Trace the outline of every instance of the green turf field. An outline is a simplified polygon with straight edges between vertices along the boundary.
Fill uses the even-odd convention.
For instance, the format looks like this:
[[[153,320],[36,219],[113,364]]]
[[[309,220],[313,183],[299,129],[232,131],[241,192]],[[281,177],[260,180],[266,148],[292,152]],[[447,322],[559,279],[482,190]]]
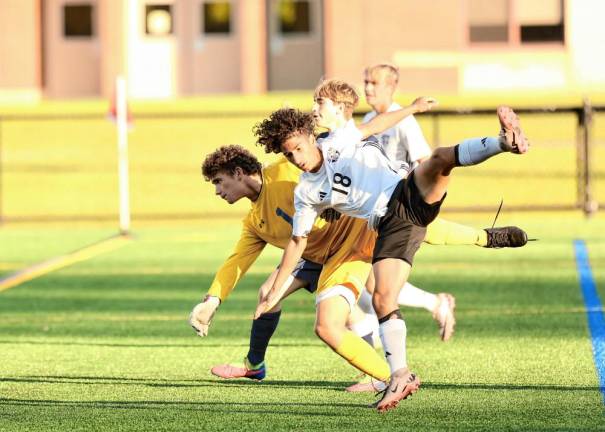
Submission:
[[[254,431],[301,430],[605,430],[604,403],[598,386],[585,313],[573,257],[572,239],[585,238],[598,290],[605,299],[605,217],[601,215],[587,221],[577,213],[503,213],[499,223],[521,225],[540,240],[519,250],[487,250],[475,247],[423,247],[417,257],[412,282],[430,291],[451,291],[457,298],[457,330],[451,342],[441,343],[429,313],[418,310],[404,310],[408,327],[408,359],[423,381],[421,391],[384,416],[366,407],[374,395],[347,395],[342,389],[355,380],[356,372],[313,335],[313,296],[299,292],[285,302],[282,319],[267,355],[268,375],[264,383],[220,381],[208,373],[213,364],[243,358],[247,351],[247,339],[258,286],[280,257],[278,250],[268,249],[229,299],[220,307],[207,339],[197,338],[185,321],[190,310],[204,294],[218,265],[228,254],[238,235],[238,219],[209,219],[199,223],[135,226],[135,241],[121,249],[47,275],[0,293],[0,431],[82,430],[249,430]],[[0,277],[38,261],[93,243],[116,232],[111,226],[14,224],[0,227]],[[456,215],[455,220],[479,226],[489,225],[486,215]]]

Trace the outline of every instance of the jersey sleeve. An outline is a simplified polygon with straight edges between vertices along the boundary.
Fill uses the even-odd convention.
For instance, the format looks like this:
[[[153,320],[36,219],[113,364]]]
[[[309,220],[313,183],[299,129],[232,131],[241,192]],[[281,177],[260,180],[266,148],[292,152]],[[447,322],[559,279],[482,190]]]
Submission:
[[[408,116],[401,124],[400,132],[408,147],[408,153],[410,161],[414,162],[422,158],[430,156],[431,150],[427,142],[417,121],[413,116]]]
[[[255,261],[266,245],[266,242],[260,238],[251,230],[245,221],[240,238],[233,252],[218,270],[212,283],[208,291],[208,295],[219,297],[223,301],[227,298],[234,288],[237,283]]]
[[[293,228],[292,235],[298,237],[307,237],[311,231],[318,215],[318,211],[305,197],[304,189],[300,185],[295,188],[294,195],[294,203],[295,213],[293,219]]]

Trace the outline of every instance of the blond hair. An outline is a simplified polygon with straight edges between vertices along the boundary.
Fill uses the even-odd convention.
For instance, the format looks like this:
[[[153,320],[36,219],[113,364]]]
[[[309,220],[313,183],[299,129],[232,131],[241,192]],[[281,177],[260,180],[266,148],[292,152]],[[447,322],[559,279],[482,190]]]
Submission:
[[[314,99],[325,98],[332,100],[335,103],[342,103],[345,107],[344,111],[346,118],[351,118],[354,110],[357,106],[359,101],[359,97],[353,86],[344,81],[336,79],[329,79],[321,82],[316,88],[314,94]]]
[[[365,73],[371,77],[375,72],[384,71],[386,78],[390,81],[389,83],[396,86],[399,80],[399,69],[392,64],[388,63],[381,63],[370,66],[365,69]]]

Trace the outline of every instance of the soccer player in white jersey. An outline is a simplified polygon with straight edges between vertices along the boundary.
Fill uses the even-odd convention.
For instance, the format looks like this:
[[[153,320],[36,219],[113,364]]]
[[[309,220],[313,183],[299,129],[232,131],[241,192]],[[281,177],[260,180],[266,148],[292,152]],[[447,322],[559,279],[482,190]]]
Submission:
[[[347,215],[367,219],[370,226],[378,231],[373,257],[373,267],[376,283],[373,299],[373,305],[379,317],[381,339],[391,371],[390,382],[376,408],[380,411],[391,409],[419,388],[420,380],[408,369],[405,348],[406,328],[397,304],[397,296],[410,271],[414,255],[423,239],[427,225],[435,218],[445,197],[451,171],[457,167],[477,164],[501,152],[525,153],[530,145],[522,132],[517,115],[508,107],[499,107],[497,113],[501,128],[499,136],[468,139],[455,146],[436,148],[429,159],[421,164],[404,179],[399,176],[398,169],[386,156],[380,144],[361,140],[391,127],[406,116],[431,109],[436,103],[432,98],[418,98],[411,105],[400,110],[381,114],[368,123],[356,126],[352,120],[352,113],[359,99],[353,87],[343,81],[329,80],[320,84],[315,93],[314,113],[317,124],[331,130],[327,138],[316,142],[313,134],[300,133],[300,124],[306,121],[303,113],[281,128],[290,131],[279,136],[260,137],[259,142],[267,152],[282,152],[288,160],[304,171],[295,192],[295,213],[291,240],[285,248],[280,267],[272,288],[258,306],[255,314],[260,315],[280,299],[282,285],[297,263],[306,247],[306,237],[318,215],[328,207]],[[266,122],[281,122],[281,113],[288,112],[287,118],[292,119],[292,111],[285,109],[274,112]]]
[[[375,135],[388,157],[392,160],[407,162],[414,169],[419,163],[429,158],[431,150],[416,119],[411,114],[393,127]],[[373,110],[365,115],[362,122],[366,123],[381,113],[394,111],[402,107],[392,100],[399,80],[399,73],[397,68],[389,64],[376,64],[365,69],[364,76],[364,91],[367,102]]]
[[[388,157],[394,161],[404,161],[412,168],[430,157],[431,150],[416,119],[411,115],[399,122],[393,127],[374,135]],[[385,63],[368,66],[364,72],[364,91],[366,100],[373,110],[364,116],[362,123],[366,123],[381,113],[394,111],[403,108],[392,99],[399,81],[399,69],[393,65]],[[455,322],[454,314],[455,298],[451,293],[432,294],[424,291],[406,282],[400,293],[399,304],[403,306],[422,307],[432,311],[439,325],[441,339],[446,341],[452,336]],[[483,247],[521,247],[527,243],[527,234],[517,227],[508,227],[488,228],[481,232],[479,241]],[[468,243],[469,236],[476,236],[476,230],[437,217],[431,225],[433,238],[441,227],[446,230],[452,242]],[[359,304],[366,313],[374,313],[370,306],[371,300],[365,291],[360,299]],[[368,291],[373,293],[373,278],[369,277]]]

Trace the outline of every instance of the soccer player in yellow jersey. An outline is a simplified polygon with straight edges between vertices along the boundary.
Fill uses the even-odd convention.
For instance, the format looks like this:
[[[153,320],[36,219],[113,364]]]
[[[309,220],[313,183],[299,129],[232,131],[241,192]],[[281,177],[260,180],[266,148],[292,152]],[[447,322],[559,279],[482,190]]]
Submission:
[[[251,200],[251,209],[243,223],[242,235],[233,253],[219,270],[204,301],[195,307],[191,315],[191,324],[200,336],[205,336],[212,317],[221,301],[227,298],[239,280],[258,256],[267,243],[282,248],[289,239],[293,209],[293,192],[300,173],[299,169],[283,160],[277,162],[263,169],[257,159],[246,150],[238,146],[225,146],[207,156],[202,167],[203,176],[215,185],[216,194],[231,204],[243,198]],[[317,220],[317,229],[313,231],[310,237],[313,247],[308,250],[307,260],[302,260],[289,279],[288,294],[303,287],[313,293],[317,286],[322,266],[310,260],[322,262],[341,244],[346,234],[351,232],[346,216],[330,230],[328,224],[321,220]],[[271,337],[279,321],[281,307],[278,305],[253,322],[250,339],[250,349],[242,365],[220,365],[213,368],[211,373],[224,378],[240,378],[263,379],[265,375],[264,356]],[[433,244],[472,244],[486,246],[485,231],[440,220],[428,227],[426,241]],[[454,315],[452,305],[442,301],[443,294],[437,295],[429,293],[407,284],[402,291],[400,303],[409,306],[426,308],[433,313],[441,327],[453,330]],[[372,317],[377,325],[375,314],[362,319],[349,319],[349,326],[361,337],[371,344]],[[273,282],[276,272],[274,272],[261,288],[260,293],[266,292]],[[368,237],[364,234],[361,239],[372,243],[374,237]],[[358,391],[372,386],[351,386]],[[335,237],[334,232],[344,228],[344,232]],[[354,220],[353,224],[360,224],[361,220]],[[346,277],[355,277],[354,271]],[[362,229],[366,230],[367,226],[363,222]],[[366,270],[359,266],[364,275]]]
[[[242,234],[234,252],[220,268],[210,289],[206,300],[195,307],[191,315],[190,323],[200,335],[205,335],[209,325],[208,310],[215,311],[218,302],[227,297],[241,276],[252,264],[267,243],[283,248],[290,238],[293,209],[293,193],[300,171],[292,167],[285,159],[262,170],[255,157],[239,146],[222,147],[207,158],[203,167],[203,175],[215,184],[217,193],[224,199],[232,203],[243,197],[249,198],[253,206],[244,221]],[[318,218],[309,236],[309,246],[303,255],[304,260],[322,264],[317,283],[317,303],[322,304],[337,304],[328,310],[319,306],[315,328],[317,335],[351,364],[363,372],[380,380],[386,379],[389,374],[388,365],[376,351],[360,337],[346,327],[351,310],[364,286],[371,268],[370,260],[375,234],[368,230],[365,222],[359,219],[343,217],[331,224]],[[252,333],[260,333],[262,338],[270,338],[279,318],[280,305],[276,305],[255,320]],[[245,377],[263,379],[265,372],[263,361],[264,353],[253,352],[252,345],[243,368],[247,370]],[[309,281],[295,270],[285,283],[286,295],[303,286]],[[274,277],[270,277],[268,287],[272,285]],[[339,302],[343,295],[348,301]],[[326,296],[326,288],[333,288]]]

